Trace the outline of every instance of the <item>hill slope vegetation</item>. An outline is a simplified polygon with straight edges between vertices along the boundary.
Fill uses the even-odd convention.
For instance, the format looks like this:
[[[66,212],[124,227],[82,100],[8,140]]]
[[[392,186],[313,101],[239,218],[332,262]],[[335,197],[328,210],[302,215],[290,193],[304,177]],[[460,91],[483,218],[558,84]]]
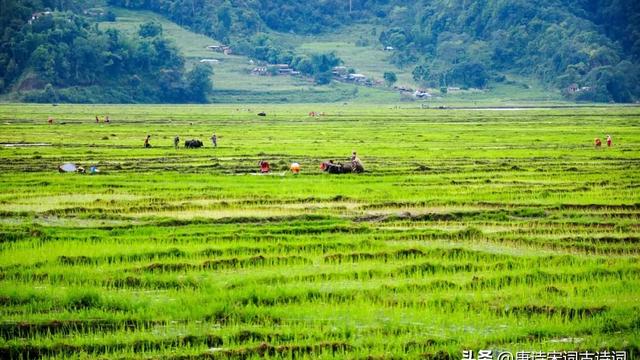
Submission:
[[[2,13],[1,20],[4,30],[2,46],[0,50],[0,91],[27,91],[23,100],[29,101],[98,102],[205,102],[207,94],[211,88],[209,77],[211,69],[205,66],[197,66],[187,73],[184,65],[185,61],[175,45],[163,36],[162,29],[154,24],[143,24],[137,33],[130,36],[111,28],[101,32],[94,21],[111,15],[85,16],[79,7],[72,6],[68,11],[38,11],[47,8],[48,2],[4,1],[3,5],[9,10]]]
[[[553,87],[567,89],[566,95],[577,100],[631,102],[640,96],[638,62],[640,58],[640,4],[631,0],[607,0],[591,1],[577,0],[551,1],[542,6],[522,0],[501,1],[491,0],[480,2],[435,0],[405,1],[373,0],[300,2],[284,1],[174,0],[144,1],[108,0],[111,4],[157,11],[194,30],[234,44],[247,54],[262,59],[298,65],[300,61],[284,48],[269,41],[261,32],[269,30],[307,34],[314,34],[355,22],[376,22],[385,27],[379,38],[383,46],[394,49],[393,62],[401,66],[412,67],[414,79],[426,86],[442,86],[485,87],[489,81],[503,81],[505,72],[536,77]]]

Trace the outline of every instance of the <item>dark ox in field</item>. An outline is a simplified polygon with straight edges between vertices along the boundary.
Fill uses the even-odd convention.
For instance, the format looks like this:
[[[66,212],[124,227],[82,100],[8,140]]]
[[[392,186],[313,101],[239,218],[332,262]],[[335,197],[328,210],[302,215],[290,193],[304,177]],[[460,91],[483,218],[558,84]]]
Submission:
[[[358,164],[347,163],[341,164],[343,163],[335,163],[327,161],[322,163],[320,167],[324,171],[332,174],[355,173],[359,173],[364,172],[364,168],[363,168],[362,164],[356,163]]]
[[[202,141],[195,139],[191,139],[193,140],[186,140],[185,143],[185,148],[201,148],[203,145]]]

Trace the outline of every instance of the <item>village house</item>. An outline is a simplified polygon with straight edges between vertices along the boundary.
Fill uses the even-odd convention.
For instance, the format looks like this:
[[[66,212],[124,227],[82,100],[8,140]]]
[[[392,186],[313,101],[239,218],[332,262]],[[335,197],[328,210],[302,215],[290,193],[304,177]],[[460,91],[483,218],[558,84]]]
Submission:
[[[577,84],[573,83],[568,86],[566,90],[567,90],[568,93],[574,93],[580,90]]]
[[[38,19],[43,16],[47,16],[52,14],[52,12],[50,11],[46,11],[42,12],[37,12],[32,14],[31,19],[27,22],[30,24],[32,24],[32,22]]]
[[[578,84],[573,83],[566,88],[566,92],[569,94],[571,94],[583,92],[587,92],[591,91],[591,87],[587,86],[580,87]]]
[[[362,74],[359,74],[355,73],[357,74],[349,74],[347,78],[350,81],[352,81],[356,83],[364,83],[368,80],[366,76]]]
[[[337,66],[332,68],[332,74],[335,76],[341,77],[347,75],[348,71],[346,67],[344,66]]]
[[[301,73],[297,71],[296,71],[287,64],[275,64],[274,66],[277,70],[277,75],[298,75]]]
[[[88,16],[97,17],[101,17],[105,15],[105,13],[103,9],[101,8],[92,8],[84,11],[84,14]]]
[[[254,75],[259,75],[263,76],[268,75],[289,75],[293,76],[300,75],[300,71],[296,71],[292,68],[290,68],[288,64],[271,64],[273,65],[260,66],[254,67],[251,72]]]
[[[251,72],[253,76],[254,75],[267,75],[267,70],[268,70],[266,66],[256,66],[258,67],[254,67]]]
[[[232,54],[232,50],[229,46],[223,45],[210,45],[206,48],[212,51],[222,53],[226,55],[228,55]]]
[[[420,99],[429,98],[433,96],[429,93],[425,91],[418,89],[413,94],[414,97]]]
[[[293,69],[290,68],[288,64],[276,64],[271,66],[276,69],[276,73],[279,75],[290,75],[293,70]]]
[[[415,91],[411,88],[404,86],[400,85],[402,86],[394,86],[393,88],[401,92],[411,92]]]

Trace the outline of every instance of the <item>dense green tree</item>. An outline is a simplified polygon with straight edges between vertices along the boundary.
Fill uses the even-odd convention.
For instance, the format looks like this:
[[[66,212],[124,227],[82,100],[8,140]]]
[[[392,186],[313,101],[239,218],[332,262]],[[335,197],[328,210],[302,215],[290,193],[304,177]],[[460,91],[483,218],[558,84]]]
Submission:
[[[139,36],[144,37],[155,37],[161,35],[163,31],[161,24],[152,21],[150,22],[146,22],[140,25],[139,28],[138,32]]]
[[[187,83],[189,100],[202,103],[207,102],[207,96],[211,93],[213,86],[211,78],[213,71],[210,65],[203,64],[197,64],[187,75]]]
[[[0,51],[1,91],[9,88],[22,72],[28,71],[29,85],[27,98],[36,101],[134,102],[138,101],[175,102],[193,101],[204,102],[211,88],[211,82],[198,82],[198,76],[203,70],[198,67],[190,78],[185,75],[184,60],[173,43],[163,37],[158,24],[143,24],[140,29],[140,37],[128,37],[112,29],[103,32],[91,24],[89,19],[67,12],[44,12],[47,1],[12,1],[4,0],[1,5],[14,9],[24,17],[14,17],[12,21],[8,21],[4,13],[0,15],[0,21],[13,25],[4,31]],[[80,10],[76,2],[69,1],[64,4],[57,2],[57,8]]]
[[[386,86],[390,87],[397,82],[397,77],[396,73],[392,72],[384,72],[383,76]]]
[[[417,82],[423,84],[428,84],[431,76],[431,73],[429,68],[427,64],[420,64],[413,69],[412,74],[412,78]]]
[[[319,72],[315,73],[314,78],[315,83],[319,85],[323,85],[328,84],[331,82],[332,78],[332,73],[329,71],[325,71],[323,72]]]
[[[447,75],[449,83],[461,85],[465,87],[482,88],[486,86],[489,79],[488,74],[484,65],[476,62],[465,62],[463,63],[457,64],[451,68]]]

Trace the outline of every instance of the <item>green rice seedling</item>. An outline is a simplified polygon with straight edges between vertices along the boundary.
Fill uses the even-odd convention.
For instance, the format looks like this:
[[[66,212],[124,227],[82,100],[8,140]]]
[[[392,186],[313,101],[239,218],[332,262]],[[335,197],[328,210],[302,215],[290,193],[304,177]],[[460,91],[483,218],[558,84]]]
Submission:
[[[528,351],[625,350],[631,358],[638,356],[639,206],[640,113],[636,107],[602,107],[508,111],[426,110],[407,104],[395,109],[354,105],[325,105],[326,118],[309,120],[307,105],[260,107],[275,117],[261,119],[230,106],[2,105],[0,112],[0,357],[57,359],[112,358],[116,359],[213,357],[324,359],[365,358],[461,358],[463,350]],[[326,174],[319,169],[321,161],[347,162],[355,149],[368,170],[361,174]],[[173,136],[202,137],[214,130],[219,137],[219,148],[174,149]],[[58,173],[58,165],[67,162],[100,168],[97,174]],[[591,141],[604,132],[614,135],[614,148],[593,149]],[[114,123],[97,125],[91,121],[97,111],[112,114]],[[258,175],[258,160],[269,160],[274,170],[270,175]],[[299,162],[303,171],[295,176],[287,170],[290,163]],[[147,132],[154,139],[150,150],[141,146]],[[65,122],[50,126],[45,122],[49,114]]]

